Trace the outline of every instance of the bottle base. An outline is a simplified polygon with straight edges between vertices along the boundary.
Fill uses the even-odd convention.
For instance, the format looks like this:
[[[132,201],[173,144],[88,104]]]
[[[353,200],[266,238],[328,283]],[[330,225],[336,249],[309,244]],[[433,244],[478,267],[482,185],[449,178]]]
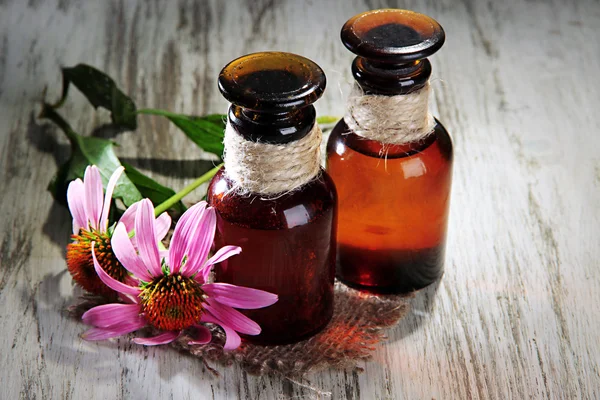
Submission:
[[[345,280],[339,276],[335,278],[348,287],[364,292],[381,295],[393,295],[406,294],[426,288],[441,280],[443,276],[443,269],[440,276],[433,280],[428,282],[422,282],[417,285],[411,284],[396,286],[369,286]]]
[[[382,294],[399,294],[411,292],[426,287],[440,279],[444,271],[444,262],[445,246],[443,243],[435,247],[416,250],[376,250],[352,247],[345,245],[340,245],[338,254],[337,279],[348,286],[359,290]]]

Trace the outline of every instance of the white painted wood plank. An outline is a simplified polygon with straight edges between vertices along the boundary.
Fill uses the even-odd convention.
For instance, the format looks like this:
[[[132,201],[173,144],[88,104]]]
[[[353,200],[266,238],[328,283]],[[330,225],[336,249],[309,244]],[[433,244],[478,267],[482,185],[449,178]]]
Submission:
[[[263,50],[283,50],[302,54],[318,62],[328,74],[328,91],[317,104],[319,113],[341,115],[344,103],[339,88],[350,81],[349,67],[352,57],[339,42],[339,28],[353,14],[372,8],[399,6],[426,13],[438,19],[447,31],[448,42],[434,58],[434,110],[453,136],[456,153],[446,274],[439,285],[417,295],[412,313],[390,332],[390,342],[379,350],[361,373],[329,371],[313,375],[303,382],[330,393],[334,399],[600,398],[600,280],[599,265],[600,181],[599,92],[596,75],[600,69],[600,5],[593,1],[552,2],[404,1],[262,1],[252,2],[188,1],[80,1],[0,0],[0,161],[3,186],[0,196],[0,372],[3,398],[265,398],[317,398],[317,393],[276,377],[249,377],[237,367],[218,367],[220,378],[213,377],[200,362],[167,349],[145,349],[120,341],[97,344],[83,342],[78,336],[85,326],[67,318],[61,310],[72,301],[73,290],[64,269],[64,251],[70,228],[68,212],[52,202],[44,188],[56,169],[55,156],[62,160],[69,154],[61,133],[34,118],[33,108],[46,84],[54,97],[60,92],[60,66],[86,62],[109,72],[139,105],[197,114],[225,111],[226,103],[216,89],[216,75],[226,62],[244,53]],[[181,187],[211,165],[189,141],[165,121],[144,117],[138,131],[117,135],[120,154],[170,186]],[[94,113],[81,96],[73,95],[63,112],[78,131],[86,134],[108,120],[106,113]],[[107,136],[112,133],[102,129],[95,134]]]

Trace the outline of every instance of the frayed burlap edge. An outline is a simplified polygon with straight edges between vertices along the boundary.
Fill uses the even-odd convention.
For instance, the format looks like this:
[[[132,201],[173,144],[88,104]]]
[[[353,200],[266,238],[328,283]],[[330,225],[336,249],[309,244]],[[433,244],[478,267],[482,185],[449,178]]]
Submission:
[[[332,319],[325,329],[309,339],[291,345],[264,346],[243,342],[239,348],[233,351],[223,351],[224,332],[216,326],[209,326],[213,336],[212,343],[205,345],[188,345],[190,338],[186,333],[171,345],[180,351],[201,359],[210,371],[217,374],[209,363],[215,363],[225,366],[237,364],[248,373],[255,375],[277,374],[287,378],[302,377],[308,374],[328,369],[357,369],[359,362],[368,361],[379,345],[387,339],[386,329],[395,325],[410,311],[409,301],[415,295],[376,295],[357,291],[336,281],[334,313]],[[78,318],[89,308],[107,302],[96,296],[83,296],[78,303],[69,309],[70,314]]]
[[[287,377],[301,376],[329,368],[338,369],[356,368],[358,362],[369,360],[379,344],[387,338],[384,330],[398,323],[409,311],[409,296],[381,296],[361,293],[336,281],[334,313],[331,321],[323,331],[308,339],[295,344],[274,346],[262,346],[244,342],[236,351],[224,351],[222,345],[224,338],[221,329],[213,329],[214,342],[204,346],[188,346],[189,337],[181,337],[174,346],[186,351],[195,356],[224,365],[238,364],[250,374],[259,375],[278,373]]]

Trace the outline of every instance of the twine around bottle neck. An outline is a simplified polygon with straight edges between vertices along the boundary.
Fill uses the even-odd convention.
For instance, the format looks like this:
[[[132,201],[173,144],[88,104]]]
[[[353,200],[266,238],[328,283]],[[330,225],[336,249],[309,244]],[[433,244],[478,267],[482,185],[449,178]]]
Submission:
[[[435,120],[429,111],[428,102],[431,89],[428,81],[421,89],[408,94],[390,96],[382,95],[365,94],[358,84],[355,84],[348,98],[344,121],[353,132],[362,137],[383,143],[400,145],[418,141],[429,135],[435,127]]]
[[[225,173],[235,184],[234,191],[243,194],[255,193],[268,197],[273,197],[293,191],[315,178],[320,172],[320,146],[322,138],[321,128],[315,123],[311,130],[301,139],[284,144],[273,144],[250,141],[246,139],[228,122],[225,129],[224,148],[224,167]]]

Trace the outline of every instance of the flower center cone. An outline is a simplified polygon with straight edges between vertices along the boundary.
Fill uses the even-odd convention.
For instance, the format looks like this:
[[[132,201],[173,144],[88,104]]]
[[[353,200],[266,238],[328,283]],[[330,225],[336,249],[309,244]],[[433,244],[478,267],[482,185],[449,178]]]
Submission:
[[[186,329],[199,322],[203,312],[203,303],[204,293],[198,283],[190,278],[184,277],[179,274],[161,276],[146,285],[140,295],[140,304],[148,322],[157,329],[171,331]]]
[[[114,296],[115,292],[101,281],[94,268],[91,244],[95,241],[95,253],[99,263],[107,274],[120,282],[124,282],[128,276],[128,272],[117,259],[112,250],[110,243],[110,238],[107,233],[93,230],[89,231],[82,229],[78,235],[72,235],[73,240],[67,247],[66,261],[68,269],[75,282],[88,292],[99,295],[108,296]]]

